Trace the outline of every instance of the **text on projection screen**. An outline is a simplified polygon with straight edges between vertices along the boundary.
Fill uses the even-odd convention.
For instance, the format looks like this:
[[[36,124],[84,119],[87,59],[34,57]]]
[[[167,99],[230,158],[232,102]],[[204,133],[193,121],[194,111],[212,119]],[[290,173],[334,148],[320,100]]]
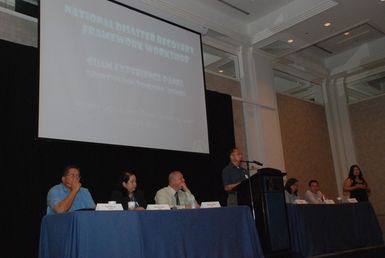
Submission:
[[[193,32],[108,1],[98,0],[42,0],[40,13],[40,69],[39,104],[39,137],[44,138],[91,142],[203,153],[209,152],[205,98],[200,35]]]

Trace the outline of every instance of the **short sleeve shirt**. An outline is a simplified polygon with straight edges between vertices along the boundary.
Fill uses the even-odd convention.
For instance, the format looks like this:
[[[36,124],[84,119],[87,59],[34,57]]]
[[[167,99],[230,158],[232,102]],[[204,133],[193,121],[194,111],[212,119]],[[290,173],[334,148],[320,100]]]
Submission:
[[[155,203],[158,204],[167,204],[171,207],[175,207],[176,205],[176,199],[175,194],[177,193],[178,197],[179,201],[179,205],[183,205],[188,204],[190,200],[196,201],[194,195],[190,192],[185,192],[181,190],[180,191],[176,192],[172,187],[168,186],[159,190],[156,194],[155,199]]]
[[[67,197],[70,192],[70,190],[61,183],[52,187],[49,191],[47,195],[47,215],[55,214],[53,207],[58,203]],[[95,204],[89,191],[85,188],[81,187],[73,201],[72,205],[68,211],[73,211],[86,208],[95,208]]]
[[[247,179],[247,173],[245,169],[241,167],[235,165],[231,163],[229,165],[224,168],[222,172],[222,176],[223,184],[226,185],[242,182],[243,180]]]

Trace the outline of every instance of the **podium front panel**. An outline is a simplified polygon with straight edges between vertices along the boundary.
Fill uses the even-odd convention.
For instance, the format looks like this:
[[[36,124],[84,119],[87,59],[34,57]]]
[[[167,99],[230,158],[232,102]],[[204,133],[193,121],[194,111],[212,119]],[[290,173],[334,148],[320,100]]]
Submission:
[[[290,252],[291,247],[286,205],[284,191],[283,178],[284,174],[279,172],[278,174],[276,169],[270,170],[268,168],[263,169],[263,173],[258,173],[252,176],[250,180],[253,196],[254,212],[256,219],[256,225],[264,252],[266,256]],[[237,188],[238,205],[248,205],[251,209],[251,199],[248,180],[245,180]]]

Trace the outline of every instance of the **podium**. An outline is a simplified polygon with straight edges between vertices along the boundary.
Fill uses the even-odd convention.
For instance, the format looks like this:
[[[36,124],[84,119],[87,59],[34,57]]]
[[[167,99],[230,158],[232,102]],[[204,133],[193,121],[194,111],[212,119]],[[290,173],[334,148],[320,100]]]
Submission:
[[[273,168],[262,168],[249,179],[245,180],[235,188],[238,200],[238,205],[246,205],[253,209],[254,207],[253,213],[255,216],[255,222],[260,238],[263,250],[266,257],[285,257],[291,253],[291,249],[289,229],[283,182],[283,177],[287,174]],[[249,182],[251,185],[252,196],[250,196],[250,187]]]

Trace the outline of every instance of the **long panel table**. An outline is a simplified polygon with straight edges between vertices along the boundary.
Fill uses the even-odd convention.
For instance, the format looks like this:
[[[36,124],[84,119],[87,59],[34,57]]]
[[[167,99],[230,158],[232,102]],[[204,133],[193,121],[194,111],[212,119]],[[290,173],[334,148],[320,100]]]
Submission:
[[[305,257],[345,250],[371,246],[381,245],[384,243],[381,229],[373,209],[370,203],[366,202],[367,203],[347,204],[321,205],[288,205],[288,215],[291,237],[292,249]]]
[[[39,258],[118,258],[123,257],[128,258],[132,257],[139,258],[191,258],[255,258],[263,256],[255,226],[249,207],[235,207],[233,208],[219,208],[161,211],[79,211],[62,214],[45,216],[42,221],[41,228],[39,254]]]

